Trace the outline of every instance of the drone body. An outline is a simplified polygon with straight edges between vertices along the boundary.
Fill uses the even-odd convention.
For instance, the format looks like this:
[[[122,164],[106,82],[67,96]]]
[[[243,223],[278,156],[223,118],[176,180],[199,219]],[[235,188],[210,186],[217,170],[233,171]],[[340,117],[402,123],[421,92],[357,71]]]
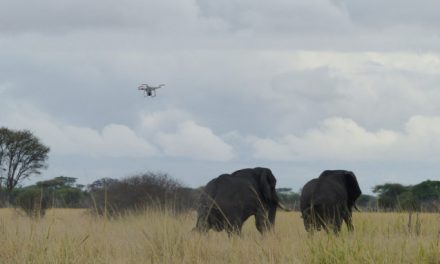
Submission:
[[[164,86],[164,84],[161,84],[157,86],[150,86],[147,84],[143,84],[139,86],[138,85],[138,90],[140,90],[144,91],[144,96],[147,97],[147,96],[154,97],[156,96],[156,89],[158,89]]]

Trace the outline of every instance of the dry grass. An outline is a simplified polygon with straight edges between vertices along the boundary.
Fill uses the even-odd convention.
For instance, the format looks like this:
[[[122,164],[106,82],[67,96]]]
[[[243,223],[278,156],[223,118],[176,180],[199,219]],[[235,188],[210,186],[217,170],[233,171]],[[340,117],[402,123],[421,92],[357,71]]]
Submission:
[[[246,224],[241,237],[228,238],[226,234],[211,231],[207,236],[191,232],[195,222],[195,214],[180,215],[176,217],[166,212],[149,212],[139,215],[132,215],[116,220],[107,220],[91,216],[82,210],[65,209],[49,210],[43,219],[33,220],[11,209],[1,209],[0,214],[0,263],[7,263],[440,263],[440,214],[420,214],[418,222],[412,215],[411,227],[408,227],[408,213],[358,213],[354,215],[355,232],[349,235],[344,227],[342,234],[337,237],[320,232],[312,236],[305,233],[299,213],[282,212],[277,215],[275,232],[262,237],[256,230],[251,219]]]

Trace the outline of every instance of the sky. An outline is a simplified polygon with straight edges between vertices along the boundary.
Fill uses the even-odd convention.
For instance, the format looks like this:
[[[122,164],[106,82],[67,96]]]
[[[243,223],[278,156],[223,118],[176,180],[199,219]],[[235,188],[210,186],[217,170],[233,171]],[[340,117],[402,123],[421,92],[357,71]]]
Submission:
[[[277,187],[290,187],[295,191],[327,169],[345,169],[355,172],[363,193],[370,194],[373,186],[389,182],[416,184],[427,179],[440,180],[440,32],[440,1],[378,0],[276,0],[272,1],[236,0],[129,0],[122,2],[114,0],[42,0],[36,1],[0,0],[0,125],[13,129],[30,129],[50,150],[47,169],[24,184],[60,176],[77,177],[79,183],[87,184],[104,177],[121,178],[148,171],[164,172],[189,187],[199,187],[216,176],[243,168],[260,166],[270,168],[277,179]],[[165,85],[154,98],[145,97],[137,88],[142,83]]]

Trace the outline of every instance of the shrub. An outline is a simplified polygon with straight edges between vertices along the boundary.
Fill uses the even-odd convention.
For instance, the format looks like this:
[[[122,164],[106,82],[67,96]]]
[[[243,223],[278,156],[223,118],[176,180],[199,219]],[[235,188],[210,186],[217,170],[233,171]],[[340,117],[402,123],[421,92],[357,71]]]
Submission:
[[[116,216],[149,208],[160,209],[166,208],[178,212],[182,212],[194,208],[197,198],[197,192],[189,188],[185,188],[175,180],[166,175],[168,174],[147,172],[147,173],[136,175],[119,180],[106,178],[98,180],[88,186],[91,200],[90,202],[92,211],[100,215]]]
[[[291,188],[280,188],[276,189],[279,200],[283,205],[291,209],[292,210],[299,210],[299,204],[300,196],[299,194],[292,191]]]
[[[28,216],[36,218],[37,217],[41,217],[45,215],[45,212],[48,207],[48,198],[46,192],[42,188],[32,187],[28,187],[21,191],[16,198],[15,202],[17,206],[23,210]]]
[[[69,187],[66,187],[55,190],[52,191],[53,203],[53,207],[62,208],[82,208],[86,207],[86,202],[84,198],[85,194],[81,189]]]

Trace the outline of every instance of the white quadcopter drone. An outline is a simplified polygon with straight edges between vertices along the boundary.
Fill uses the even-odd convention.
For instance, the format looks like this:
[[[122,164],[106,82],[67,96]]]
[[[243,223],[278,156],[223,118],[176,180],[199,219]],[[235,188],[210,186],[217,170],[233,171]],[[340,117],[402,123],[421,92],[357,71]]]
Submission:
[[[138,85],[138,90],[140,90],[144,91],[144,96],[147,97],[147,96],[154,97],[156,96],[156,89],[158,89],[164,86],[166,84],[161,84],[157,86],[150,86],[147,84],[143,84],[139,86]]]

